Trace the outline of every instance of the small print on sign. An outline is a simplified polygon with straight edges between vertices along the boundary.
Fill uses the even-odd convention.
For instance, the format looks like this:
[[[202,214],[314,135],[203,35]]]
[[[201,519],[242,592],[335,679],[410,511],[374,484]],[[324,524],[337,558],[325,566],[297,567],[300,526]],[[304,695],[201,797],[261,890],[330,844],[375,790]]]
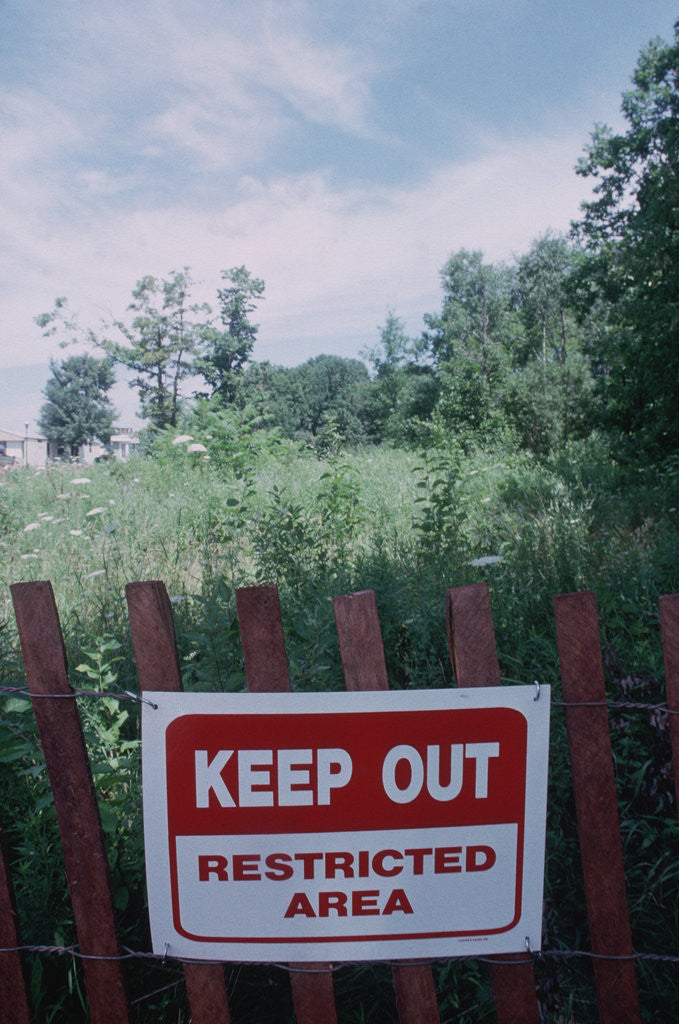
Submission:
[[[537,700],[532,686],[451,690],[316,694],[194,694],[153,692],[143,710],[143,782],[147,880],[154,951],[192,959],[253,960],[375,959],[508,952],[540,948],[549,726],[549,687],[543,687]]]

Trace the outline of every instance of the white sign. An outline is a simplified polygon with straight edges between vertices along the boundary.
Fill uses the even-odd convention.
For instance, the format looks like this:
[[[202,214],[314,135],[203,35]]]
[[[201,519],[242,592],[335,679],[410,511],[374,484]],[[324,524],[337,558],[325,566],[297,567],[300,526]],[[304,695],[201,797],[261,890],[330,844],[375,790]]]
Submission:
[[[157,708],[143,706],[143,784],[147,878],[153,951],[197,960],[368,960],[513,952],[540,948],[548,759],[549,689],[524,686],[425,691],[312,694],[221,694],[147,693]]]

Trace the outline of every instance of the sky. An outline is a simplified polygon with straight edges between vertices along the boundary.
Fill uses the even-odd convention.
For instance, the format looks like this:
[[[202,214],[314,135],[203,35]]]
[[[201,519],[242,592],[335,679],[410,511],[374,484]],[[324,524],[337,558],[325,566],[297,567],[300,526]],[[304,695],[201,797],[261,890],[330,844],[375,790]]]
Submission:
[[[411,336],[421,333],[424,315],[441,309],[440,269],[458,248],[481,249],[488,261],[510,261],[548,230],[567,231],[591,185],[573,172],[596,122],[621,130],[620,97],[629,84],[640,50],[655,36],[670,41],[679,11],[666,0],[261,0],[0,0],[0,428],[34,432],[50,358],[61,359],[74,352],[43,336],[33,320],[64,295],[84,328],[125,316],[136,282],[146,274],[162,278],[188,265],[197,283],[194,298],[215,305],[221,270],[244,265],[267,286],[254,318],[260,327],[253,358],[291,366],[324,352],[353,358],[376,343],[389,311],[402,318]],[[120,422],[134,424],[135,396],[122,382],[113,394]]]

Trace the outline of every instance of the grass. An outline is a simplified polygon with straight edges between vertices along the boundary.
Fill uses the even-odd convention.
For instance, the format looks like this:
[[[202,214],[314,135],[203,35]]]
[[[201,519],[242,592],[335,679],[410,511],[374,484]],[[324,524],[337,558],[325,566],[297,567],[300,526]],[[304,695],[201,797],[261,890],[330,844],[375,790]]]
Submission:
[[[208,462],[163,439],[153,457],[86,468],[64,465],[5,474],[0,480],[0,685],[17,685],[23,676],[7,584],[34,578],[53,581],[74,682],[85,688],[136,689],[123,592],[127,581],[162,578],[173,601],[181,669],[186,688],[232,690],[244,685],[234,594],[237,586],[266,581],[278,584],[293,688],[342,689],[343,681],[330,599],[340,593],[367,588],[376,590],[390,681],[397,688],[441,687],[452,684],[443,618],[446,588],[486,579],[490,589],[501,670],[506,681],[551,683],[558,699],[560,686],[551,603],[553,593],[592,588],[597,594],[609,698],[657,703],[665,697],[656,599],[679,588],[679,473],[671,466],[650,471],[620,466],[600,440],[581,444],[544,461],[505,449],[464,453],[453,447],[420,455],[384,447],[331,454],[324,459],[264,434],[231,438],[229,448],[207,437]],[[668,766],[669,742],[666,721],[645,711],[617,711],[610,714],[635,949],[652,953],[679,952],[675,806]],[[24,934],[28,943],[70,942],[72,933],[53,809],[28,704],[6,696],[0,724],[0,794]],[[112,704],[82,712],[101,805],[118,910],[126,944],[146,947],[138,790],[138,721],[135,711]],[[553,710],[544,941],[548,948],[583,948],[588,942],[563,718]],[[579,961],[545,961],[538,969],[545,1020],[595,1021],[590,968]],[[443,1020],[493,1021],[487,974],[477,965],[437,965]],[[37,957],[30,964],[38,1021],[83,1020],[77,969]],[[337,978],[338,1002],[347,1021],[393,1019],[393,999],[381,967],[344,968]],[[288,1020],[291,1013],[285,978],[274,970],[233,968],[231,1000],[261,1021]],[[666,965],[643,963],[638,971],[646,1021],[679,1017],[679,998]],[[183,999],[173,991],[138,1003],[139,1019],[179,1019]],[[133,993],[140,997],[168,982],[168,975],[133,973]]]

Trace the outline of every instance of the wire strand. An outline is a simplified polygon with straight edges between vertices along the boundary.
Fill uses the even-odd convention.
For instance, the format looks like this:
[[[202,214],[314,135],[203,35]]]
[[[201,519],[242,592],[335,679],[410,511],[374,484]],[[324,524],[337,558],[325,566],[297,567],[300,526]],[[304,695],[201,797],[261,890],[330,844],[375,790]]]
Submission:
[[[138,703],[144,703],[157,710],[158,705],[142,695],[136,694],[131,691],[113,692],[92,691],[73,687],[69,693],[33,693],[24,687],[0,687],[0,696],[23,696],[29,698],[48,698],[55,699],[62,698],[85,697],[99,699],[113,699]],[[655,703],[607,700],[603,701],[565,701],[552,699],[549,704],[553,707],[565,708],[586,707],[603,707],[612,709],[645,710],[671,715],[679,715],[679,709],[669,708],[665,702]]]
[[[597,953],[585,950],[554,949],[550,950],[531,950],[529,955],[518,954],[507,960],[506,955],[466,955],[431,959],[370,961],[376,963],[384,963],[391,966],[428,965],[435,963],[457,961],[477,961],[510,965],[529,964],[537,960],[555,958],[579,958],[622,962],[641,961],[678,964],[679,955],[650,953],[634,951],[629,954]],[[180,957],[175,957],[168,953],[158,953],[134,950],[122,945],[123,952],[116,954],[85,954],[75,945],[67,946],[45,945],[23,945],[0,948],[0,954],[21,953],[67,954],[76,959],[89,960],[123,961],[133,959],[143,959],[177,963],[243,963],[239,961],[198,961]],[[365,963],[365,961],[346,961],[339,964],[320,968],[288,965],[284,963],[263,961],[247,961],[251,965],[276,967],[292,973],[320,974]]]

